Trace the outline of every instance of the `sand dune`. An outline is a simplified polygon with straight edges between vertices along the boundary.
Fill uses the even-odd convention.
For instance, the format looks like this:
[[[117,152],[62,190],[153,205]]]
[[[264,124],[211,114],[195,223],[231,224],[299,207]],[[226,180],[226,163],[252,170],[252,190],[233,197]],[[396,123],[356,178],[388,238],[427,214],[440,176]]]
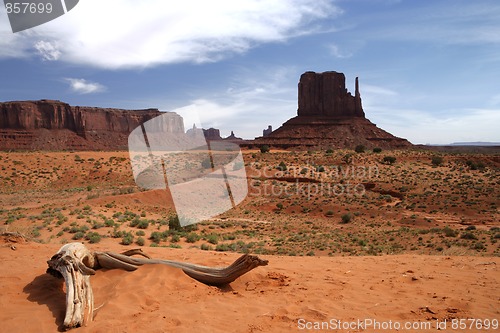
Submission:
[[[420,329],[421,332],[436,332],[436,322],[446,320],[449,329],[453,318],[500,319],[499,258],[397,255],[366,257],[295,257],[265,256],[270,265],[256,269],[222,289],[206,286],[184,275],[180,270],[158,265],[145,266],[134,272],[118,271],[99,271],[91,279],[94,291],[96,309],[94,319],[88,326],[73,330],[77,332],[287,332],[303,331],[317,322],[329,322],[333,319],[341,320],[344,324],[360,320],[370,319],[382,324],[392,321],[392,325],[411,323],[415,325],[432,325],[430,329]],[[0,247],[0,284],[2,288],[0,299],[1,332],[56,332],[61,325],[64,316],[65,298],[62,281],[45,273],[47,260],[58,250],[59,246],[33,243],[16,243],[14,251],[10,243],[3,241]],[[171,259],[216,266],[226,265],[238,257],[237,253],[223,253],[183,249],[148,248],[144,250],[154,257]],[[110,243],[87,246],[93,250],[122,250],[121,245]],[[378,331],[373,327],[360,327],[338,331],[348,332]]]

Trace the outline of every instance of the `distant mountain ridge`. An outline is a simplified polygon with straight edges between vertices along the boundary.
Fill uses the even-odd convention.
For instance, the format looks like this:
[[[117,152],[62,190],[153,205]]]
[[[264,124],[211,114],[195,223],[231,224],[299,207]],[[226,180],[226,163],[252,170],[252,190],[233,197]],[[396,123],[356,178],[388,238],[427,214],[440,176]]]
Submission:
[[[500,142],[483,142],[479,141],[477,142],[455,142],[450,144],[450,146],[500,146]]]

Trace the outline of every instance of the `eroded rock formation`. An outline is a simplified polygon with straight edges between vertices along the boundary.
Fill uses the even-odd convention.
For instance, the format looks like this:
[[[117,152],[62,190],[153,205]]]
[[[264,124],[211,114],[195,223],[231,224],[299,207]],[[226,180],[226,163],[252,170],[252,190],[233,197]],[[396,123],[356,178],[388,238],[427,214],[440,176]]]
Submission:
[[[345,88],[345,77],[343,73],[329,71],[323,73],[307,72],[302,74],[298,86],[298,107],[297,116],[287,121],[279,128],[261,137],[255,139],[252,143],[258,145],[267,145],[282,148],[300,148],[305,149],[310,147],[325,148],[352,148],[361,144],[369,148],[375,147],[388,148],[404,148],[412,146],[407,140],[395,136],[379,128],[365,117],[362,105],[358,78],[356,78],[354,96]]]
[[[67,149],[78,150],[105,150],[126,149],[128,136],[131,131],[141,124],[164,113],[156,109],[135,110],[74,106],[60,101],[50,100],[10,102],[0,103],[0,149],[24,149],[63,150]],[[154,122],[163,131],[184,133],[183,119],[178,115],[172,112],[170,117],[161,117],[162,121]]]
[[[365,117],[362,107],[359,87],[358,78],[356,78],[356,84],[355,97],[345,88],[345,77],[343,73],[330,71],[322,73],[308,72],[301,75],[298,87],[298,116],[314,116],[337,117]]]

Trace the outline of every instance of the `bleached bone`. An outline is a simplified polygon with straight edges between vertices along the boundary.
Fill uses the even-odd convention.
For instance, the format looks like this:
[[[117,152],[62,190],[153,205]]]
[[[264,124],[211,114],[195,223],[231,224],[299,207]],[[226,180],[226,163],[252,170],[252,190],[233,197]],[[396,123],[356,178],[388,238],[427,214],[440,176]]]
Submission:
[[[266,266],[269,262],[248,254],[243,255],[228,267],[212,267],[161,259],[152,259],[139,249],[130,250],[120,254],[111,252],[91,252],[81,243],[70,243],[65,245],[47,262],[49,267],[46,271],[54,276],[64,278],[66,285],[66,312],[63,326],[68,329],[84,325],[92,320],[93,306],[93,295],[90,283],[90,275],[94,275],[96,270],[100,268],[115,269],[121,269],[132,271],[145,264],[163,264],[182,269],[187,275],[205,284],[215,286],[222,286],[232,282],[242,275],[259,266]],[[133,255],[140,255],[144,258],[130,257]]]

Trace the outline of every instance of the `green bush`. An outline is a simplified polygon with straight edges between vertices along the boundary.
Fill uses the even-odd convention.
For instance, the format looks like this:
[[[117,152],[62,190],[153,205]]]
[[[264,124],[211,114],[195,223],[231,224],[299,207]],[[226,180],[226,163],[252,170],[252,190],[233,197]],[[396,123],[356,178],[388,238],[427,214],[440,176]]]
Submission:
[[[75,233],[74,234],[72,238],[74,240],[78,240],[84,238],[85,234],[84,232],[80,231],[79,231]]]
[[[163,240],[166,240],[167,234],[168,233],[158,232],[160,231],[155,231],[154,233],[153,231],[149,238],[150,239],[155,243],[159,243]]]
[[[357,145],[355,148],[355,152],[358,153],[364,153],[365,149],[366,149],[364,145]]]
[[[383,161],[383,162],[387,164],[391,164],[391,165],[395,163],[396,159],[396,157],[392,156],[384,156]]]
[[[350,213],[346,213],[341,216],[341,222],[342,224],[346,224],[350,222],[352,218],[352,215]]]
[[[121,244],[124,245],[129,245],[133,243],[134,241],[134,237],[131,232],[126,232],[122,238]]]
[[[207,236],[206,239],[209,243],[216,245],[218,242],[218,237],[219,239],[218,235],[214,234],[211,234]]]
[[[471,232],[466,232],[462,234],[460,238],[470,240],[475,240],[478,238]]]
[[[458,233],[456,233],[458,232],[452,229],[448,226],[447,226],[443,228],[443,232],[446,237],[456,237]]]
[[[375,153],[379,153],[382,152],[382,148],[378,147],[374,147],[376,148],[373,148],[373,152]]]
[[[443,158],[440,156],[433,156],[431,160],[432,165],[437,166],[441,165],[443,162]]]
[[[260,147],[260,152],[263,153],[268,153],[270,151],[270,147],[268,145],[264,145]]]
[[[168,224],[169,226],[169,230],[181,230],[182,228],[180,224],[179,218],[177,214],[174,214],[169,216]]]
[[[282,203],[277,203],[276,206],[279,210],[282,210],[284,206],[283,205]]]
[[[217,251],[223,251],[221,252],[227,251],[231,251],[231,247],[227,244],[218,244],[215,249]]]
[[[193,232],[189,233],[186,237],[186,241],[189,243],[194,243],[200,239],[200,236],[197,234]]]
[[[480,162],[476,162],[471,160],[467,160],[466,163],[467,167],[468,165],[471,170],[481,170],[485,168],[485,167],[484,163]]]
[[[100,242],[101,238],[101,235],[99,233],[95,232],[90,232],[84,237],[90,242],[88,243],[92,243],[92,244]]]
[[[137,225],[137,228],[142,229],[147,229],[149,225],[149,221],[145,219],[141,219]]]
[[[136,241],[136,244],[139,246],[144,246],[145,242],[144,238],[140,237],[138,237]]]
[[[286,164],[282,161],[281,161],[277,168],[278,170],[282,171],[286,171],[287,169],[287,168]]]
[[[201,250],[207,251],[212,250],[212,246],[209,245],[205,243],[201,245]]]

